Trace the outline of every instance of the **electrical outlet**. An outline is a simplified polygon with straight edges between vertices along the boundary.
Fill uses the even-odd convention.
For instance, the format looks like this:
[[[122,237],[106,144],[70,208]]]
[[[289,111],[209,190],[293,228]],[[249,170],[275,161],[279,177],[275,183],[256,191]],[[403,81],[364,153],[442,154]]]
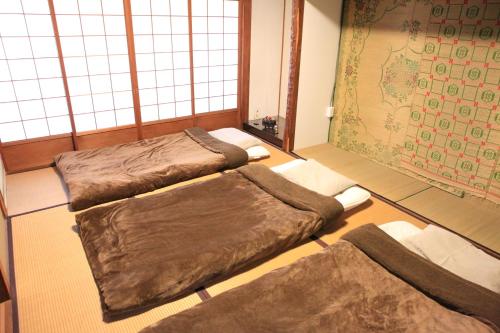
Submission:
[[[334,115],[334,107],[332,106],[326,108],[325,116],[328,118],[332,118]]]

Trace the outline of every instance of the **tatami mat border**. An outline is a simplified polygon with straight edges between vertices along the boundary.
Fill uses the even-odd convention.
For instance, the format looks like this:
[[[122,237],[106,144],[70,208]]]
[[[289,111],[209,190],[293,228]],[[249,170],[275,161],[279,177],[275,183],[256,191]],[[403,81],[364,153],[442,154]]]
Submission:
[[[12,215],[9,216],[9,218],[14,218],[42,211],[58,207],[68,205],[71,203],[67,202],[65,203],[63,203],[46,207],[37,209],[30,211]]]

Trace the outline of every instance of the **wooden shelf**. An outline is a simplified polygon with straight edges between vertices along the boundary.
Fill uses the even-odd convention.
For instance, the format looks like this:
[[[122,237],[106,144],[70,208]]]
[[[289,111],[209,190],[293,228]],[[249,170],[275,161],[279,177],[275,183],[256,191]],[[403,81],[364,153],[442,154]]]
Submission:
[[[273,132],[275,131],[271,129],[266,129],[262,124],[262,119],[257,119],[248,121],[243,124],[243,129],[252,134],[276,146],[283,147],[283,140],[285,129],[285,118],[281,117],[277,117],[278,131],[277,135]]]

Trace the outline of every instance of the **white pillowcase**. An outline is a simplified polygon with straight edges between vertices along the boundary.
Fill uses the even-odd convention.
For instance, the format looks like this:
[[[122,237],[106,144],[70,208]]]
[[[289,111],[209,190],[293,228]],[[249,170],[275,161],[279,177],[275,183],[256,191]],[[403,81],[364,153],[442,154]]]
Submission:
[[[248,160],[251,161],[258,160],[264,158],[270,157],[270,153],[265,147],[261,146],[255,146],[250,148],[246,149],[246,151],[248,155]]]
[[[352,186],[343,192],[334,196],[343,206],[345,211],[352,209],[367,201],[371,196],[369,192],[361,188],[356,186]],[[300,159],[296,159],[291,161],[277,166],[271,167],[271,170],[277,173],[282,174],[288,170],[295,168],[300,165],[304,164],[308,161]]]
[[[285,172],[285,171],[295,167],[306,162],[306,160],[300,159],[295,159],[291,161],[272,167],[271,166],[271,170],[277,173],[281,173]]]
[[[282,176],[295,183],[325,196],[332,196],[340,193],[350,187],[356,185],[356,182],[328,168],[314,160],[310,159],[293,167],[281,172]]]
[[[262,142],[261,140],[236,128],[224,128],[208,132],[212,136],[220,140],[237,146],[245,150],[252,147],[260,145]]]
[[[335,196],[335,199],[341,203],[344,208],[344,212],[350,210],[362,204],[368,200],[371,196],[370,192],[357,186],[354,186],[347,189],[342,193]]]
[[[438,265],[463,278],[500,294],[500,260],[489,255],[474,246],[466,240],[446,230],[433,225],[429,225],[420,233],[406,238],[401,241],[407,248]]]
[[[406,238],[417,235],[423,232],[423,230],[412,224],[408,222],[404,221],[396,221],[387,223],[377,226],[382,230],[397,241],[401,241]]]

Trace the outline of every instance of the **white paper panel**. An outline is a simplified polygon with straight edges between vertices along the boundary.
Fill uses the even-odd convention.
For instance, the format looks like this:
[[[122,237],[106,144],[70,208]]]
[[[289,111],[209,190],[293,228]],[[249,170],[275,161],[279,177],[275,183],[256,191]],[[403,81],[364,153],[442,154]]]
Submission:
[[[27,101],[19,102],[19,108],[22,119],[25,120],[44,118],[45,117],[44,106],[42,100],[30,100],[32,101]]]
[[[26,136],[27,139],[48,136],[49,134],[48,125],[46,119],[40,119],[38,120],[31,120],[23,121],[23,126],[25,130]]]
[[[191,105],[191,101],[186,101],[182,102],[176,102],[176,116],[179,117],[191,116],[192,112]]]
[[[176,114],[175,113],[175,103],[169,103],[167,104],[161,104],[158,106],[159,112],[159,118],[162,119],[168,119],[175,118]]]
[[[23,127],[21,122],[17,122],[15,123],[11,123],[1,124],[0,122],[0,139],[4,142],[14,141],[18,140],[22,140],[26,138],[25,135]]]

